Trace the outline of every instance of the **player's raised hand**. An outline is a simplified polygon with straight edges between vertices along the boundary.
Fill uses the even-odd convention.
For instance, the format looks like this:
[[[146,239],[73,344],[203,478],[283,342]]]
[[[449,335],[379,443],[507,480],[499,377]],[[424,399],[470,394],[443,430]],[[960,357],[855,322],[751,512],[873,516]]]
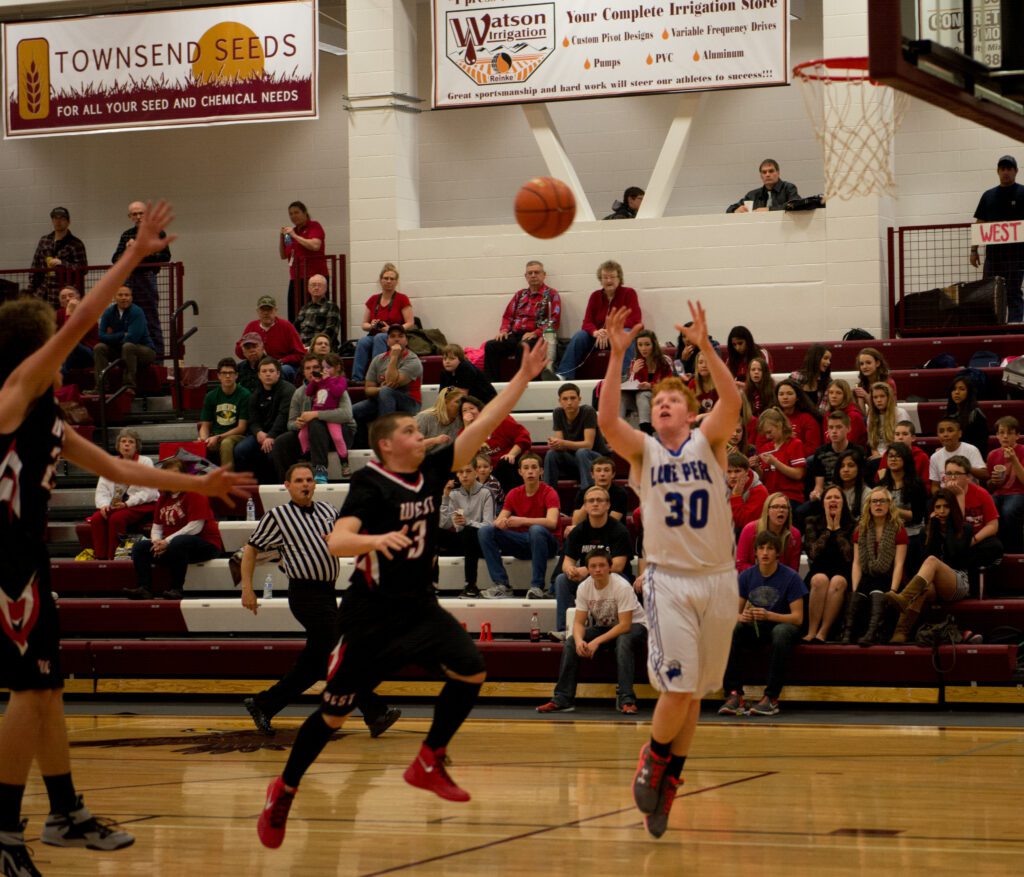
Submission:
[[[219,467],[196,479],[196,487],[190,489],[197,493],[219,498],[226,502],[231,509],[236,506],[233,498],[248,499],[254,489],[258,489],[258,482],[251,472],[238,473]]]
[[[532,379],[541,373],[547,365],[548,359],[547,353],[548,347],[546,340],[541,336],[531,349],[524,341],[520,370],[526,373],[528,379]]]
[[[408,530],[408,525],[404,525],[401,531],[393,531],[379,535],[376,541],[375,550],[381,553],[389,560],[393,559],[393,552],[404,550],[414,544],[407,534]]]
[[[624,307],[611,310],[606,317],[605,326],[609,343],[613,353],[623,356],[638,335],[643,329],[643,324],[639,323],[627,331],[625,325],[631,313],[631,308]]]
[[[172,205],[163,199],[154,204],[147,202],[146,212],[138,228],[135,240],[135,245],[141,252],[143,256],[160,251],[171,244],[176,239],[176,235],[168,235],[162,238],[160,234],[173,222],[174,217]]]
[[[704,344],[708,343],[708,334],[705,311],[700,301],[694,302],[688,301],[692,321],[689,327],[677,323],[675,327],[686,342],[700,349]]]

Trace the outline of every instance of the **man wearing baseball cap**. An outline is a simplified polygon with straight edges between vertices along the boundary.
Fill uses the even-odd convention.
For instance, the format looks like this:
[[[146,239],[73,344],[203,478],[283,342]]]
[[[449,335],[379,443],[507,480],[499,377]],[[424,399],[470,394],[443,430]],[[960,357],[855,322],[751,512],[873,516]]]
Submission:
[[[251,334],[255,334],[262,342],[266,355],[277,359],[281,364],[282,376],[288,381],[294,383],[300,361],[307,351],[294,325],[284,318],[278,317],[276,299],[269,295],[261,295],[257,302],[258,318],[247,324],[235,349],[236,357],[241,358],[245,356],[243,341]]]
[[[69,231],[70,213],[64,206],[53,207],[50,213],[53,231],[45,235],[39,240],[32,262],[31,288],[35,295],[48,301],[56,310],[59,306],[59,290],[66,285],[72,285],[81,290],[83,284],[75,276],[75,269],[88,265],[85,244]]]
[[[983,192],[973,217],[978,222],[1014,221],[1024,220],[1024,187],[1016,182],[1018,167],[1015,157],[1011,155],[1004,155],[996,162],[999,185]],[[1024,243],[990,244],[985,247],[983,274],[985,278],[1000,276],[1005,280],[1008,322],[1021,322],[1024,318],[1024,297],[1021,286],[1024,275]],[[971,245],[970,264],[977,268],[981,263],[978,246]]]
[[[237,383],[252,393],[259,389],[259,364],[265,355],[262,336],[255,332],[244,333],[237,344],[241,347],[243,357],[237,364]]]

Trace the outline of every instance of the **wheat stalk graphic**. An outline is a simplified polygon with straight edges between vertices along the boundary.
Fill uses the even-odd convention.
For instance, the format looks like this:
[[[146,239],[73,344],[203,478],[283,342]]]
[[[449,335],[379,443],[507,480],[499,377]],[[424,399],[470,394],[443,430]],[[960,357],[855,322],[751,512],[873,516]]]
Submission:
[[[35,113],[39,111],[41,103],[41,94],[40,75],[33,60],[25,72],[25,97],[27,108],[30,113]]]

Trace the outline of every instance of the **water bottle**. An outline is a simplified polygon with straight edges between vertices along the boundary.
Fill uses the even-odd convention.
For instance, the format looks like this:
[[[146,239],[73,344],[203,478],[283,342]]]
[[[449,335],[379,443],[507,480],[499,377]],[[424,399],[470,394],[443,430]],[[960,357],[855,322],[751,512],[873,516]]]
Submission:
[[[292,237],[290,234],[286,233],[283,238],[283,242],[285,246],[291,245],[292,241]]]
[[[273,578],[271,574],[267,574],[265,578],[263,589],[263,600],[269,600],[273,598]]]
[[[256,518],[256,513],[254,500],[251,496],[246,503],[246,521],[253,522]]]
[[[531,616],[530,627],[530,641],[535,642],[540,642],[540,628],[538,615],[535,611]]]

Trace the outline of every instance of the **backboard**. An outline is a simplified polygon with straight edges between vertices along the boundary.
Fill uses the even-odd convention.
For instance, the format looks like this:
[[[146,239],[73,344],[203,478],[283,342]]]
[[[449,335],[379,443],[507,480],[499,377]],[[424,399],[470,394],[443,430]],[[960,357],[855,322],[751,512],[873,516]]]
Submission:
[[[1024,141],[1024,3],[1019,0],[868,0],[870,77],[1017,140]],[[967,21],[973,21],[973,27],[964,27]]]

